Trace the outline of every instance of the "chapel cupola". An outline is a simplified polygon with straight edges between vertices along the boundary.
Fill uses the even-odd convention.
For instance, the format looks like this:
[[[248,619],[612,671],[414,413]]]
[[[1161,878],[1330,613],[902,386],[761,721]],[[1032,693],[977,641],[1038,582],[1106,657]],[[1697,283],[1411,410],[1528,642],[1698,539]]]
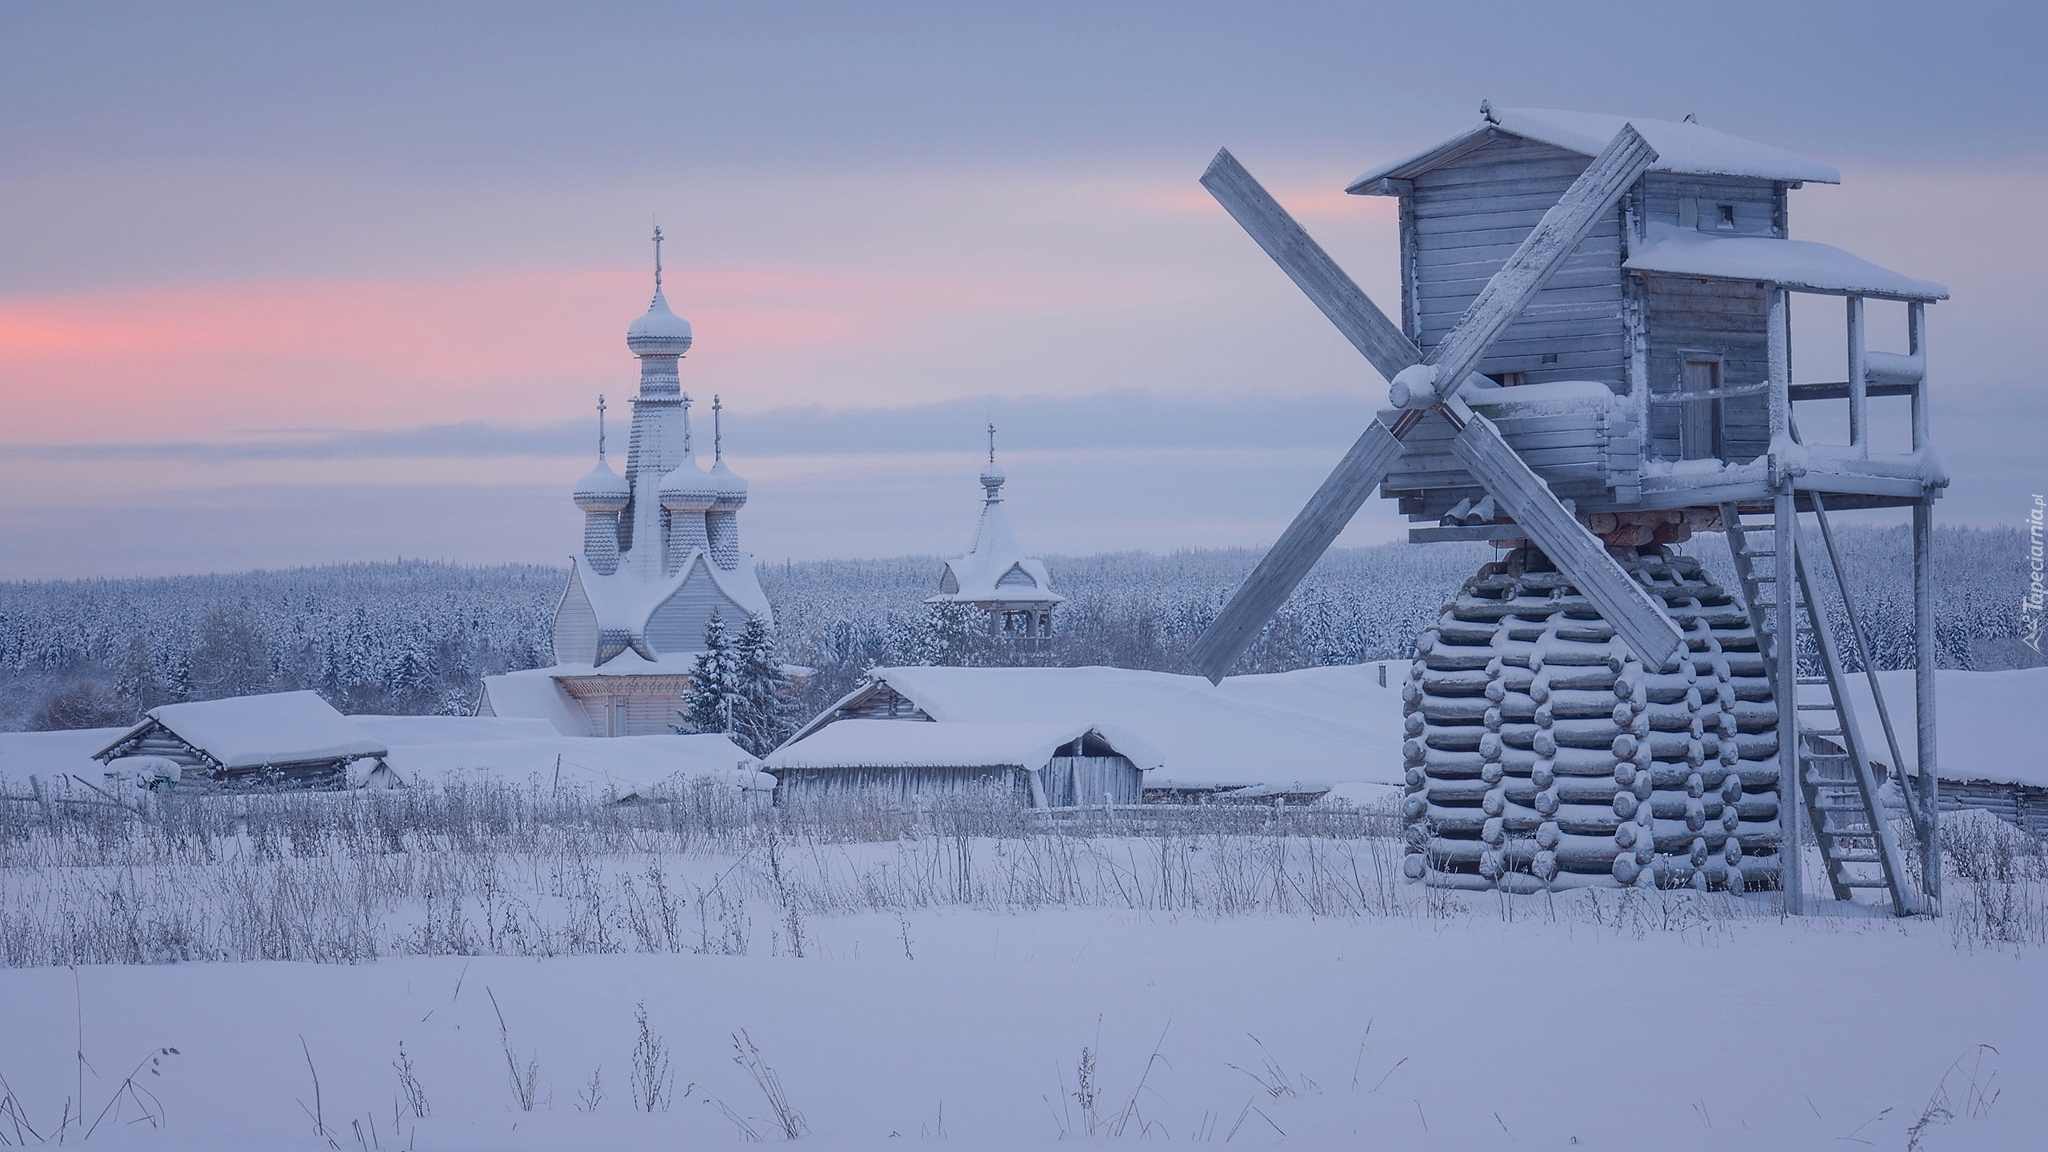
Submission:
[[[973,545],[967,554],[947,562],[942,570],[939,594],[926,598],[930,604],[957,603],[971,605],[987,613],[990,635],[996,639],[1034,646],[1052,636],[1053,611],[1065,598],[1051,590],[1048,570],[1041,561],[1024,555],[1008,524],[1001,493],[1007,477],[995,457],[995,427],[992,422],[988,427],[988,460],[979,478],[984,491],[984,502]]]

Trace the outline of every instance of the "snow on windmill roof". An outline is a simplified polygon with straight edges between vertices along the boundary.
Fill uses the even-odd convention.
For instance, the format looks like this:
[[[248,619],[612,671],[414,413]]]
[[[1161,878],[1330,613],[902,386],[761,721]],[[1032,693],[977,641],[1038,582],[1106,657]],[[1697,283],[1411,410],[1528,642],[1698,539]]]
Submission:
[[[1119,741],[1080,721],[936,723],[853,719],[833,723],[771,754],[766,761],[770,771],[788,769],[973,767],[1013,767],[1035,771],[1045,766],[1059,748],[1093,732],[1143,769],[1153,760],[1133,738]]]
[[[1319,668],[1286,673],[1226,678],[1219,687],[1198,676],[1112,668],[990,668],[906,667],[877,669],[857,696],[880,684],[901,693],[941,726],[1056,722],[1075,730],[1094,729],[1147,772],[1146,787],[1224,788],[1258,787],[1283,791],[1310,791],[1345,782],[1398,783],[1401,779],[1402,707],[1400,692],[1407,666],[1400,662],[1388,686],[1379,686],[1376,664]],[[833,721],[829,710],[798,736],[856,722]],[[876,721],[925,728],[921,721]]]
[[[1632,124],[1660,156],[1649,171],[1687,175],[1739,177],[1794,182],[1840,183],[1840,172],[1831,166],[1771,146],[1743,139],[1693,122],[1539,109],[1502,109],[1462,133],[1411,156],[1370,170],[1347,185],[1346,192],[1363,195],[1392,193],[1380,182],[1387,179],[1412,179],[1500,135],[1520,137],[1585,155],[1596,156],[1625,124]]]
[[[104,754],[155,722],[226,768],[249,768],[384,755],[386,748],[312,691],[295,691],[163,705],[150,710],[143,721],[103,746],[97,755]]]
[[[1653,221],[1647,226],[1645,243],[1634,246],[1623,267],[1629,270],[1706,278],[1768,282],[1792,289],[1922,301],[1947,299],[1946,286],[1898,274],[1837,248],[1821,243],[1754,235],[1728,236]]]

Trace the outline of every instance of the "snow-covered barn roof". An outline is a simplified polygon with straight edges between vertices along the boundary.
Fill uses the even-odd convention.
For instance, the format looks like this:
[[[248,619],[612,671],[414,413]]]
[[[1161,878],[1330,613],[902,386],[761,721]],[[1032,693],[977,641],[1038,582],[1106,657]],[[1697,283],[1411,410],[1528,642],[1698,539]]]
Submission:
[[[1520,137],[1591,157],[1598,154],[1625,124],[1632,124],[1660,156],[1650,171],[1687,175],[1740,177],[1792,182],[1840,183],[1840,174],[1835,168],[1775,147],[1750,141],[1691,122],[1539,109],[1503,109],[1460,134],[1413,155],[1366,172],[1348,185],[1346,191],[1359,195],[1388,194],[1394,190],[1380,183],[1388,179],[1411,179],[1500,136]]]
[[[1946,286],[1898,274],[1828,244],[1755,235],[1722,235],[1653,221],[1647,226],[1645,243],[1633,246],[1625,270],[1698,277],[1772,283],[1791,289],[1923,301],[1947,299]]]
[[[1042,768],[1058,749],[1092,733],[1144,769],[1148,758],[1135,741],[1118,742],[1087,724],[1073,721],[936,723],[893,720],[849,719],[830,724],[768,756],[768,770],[853,768],[1014,767],[1032,771]]]
[[[744,790],[769,790],[774,782],[758,770],[758,761],[722,734],[628,736],[618,737],[562,736],[544,720],[492,717],[412,717],[358,716],[349,720],[389,744],[383,759],[406,785],[437,785],[476,780],[585,789],[616,796],[659,794],[689,784],[727,785]]]
[[[131,728],[102,728],[0,733],[0,785],[25,789],[31,776],[55,777],[75,776],[87,781],[98,781],[104,773],[104,766],[94,758],[96,753],[127,734]]]
[[[1146,788],[1262,787],[1306,791],[1354,781],[1392,783],[1401,780],[1401,685],[1407,666],[1400,662],[1381,688],[1375,664],[1308,669],[1287,673],[1226,678],[1219,687],[1198,676],[1111,668],[990,668],[904,667],[873,670],[869,683],[813,721],[797,737],[857,721],[834,718],[839,709],[885,687],[899,693],[939,724],[902,720],[875,722],[915,727],[1059,722],[1075,730],[1094,729],[1146,771]]]
[[[105,755],[132,737],[158,724],[226,769],[235,769],[381,756],[386,748],[312,691],[295,691],[162,705],[147,712],[143,721],[105,744],[94,756]]]
[[[2048,759],[2041,756],[2039,732],[2032,721],[2048,698],[2048,666],[2014,670],[1987,672],[1941,669],[1935,672],[1938,774],[1943,780],[1988,782],[2048,788]],[[1913,670],[1879,671],[1878,676],[1908,775],[1917,775],[1916,711]],[[1887,763],[1892,757],[1865,677],[1851,676],[1846,679],[1858,728],[1870,758]]]

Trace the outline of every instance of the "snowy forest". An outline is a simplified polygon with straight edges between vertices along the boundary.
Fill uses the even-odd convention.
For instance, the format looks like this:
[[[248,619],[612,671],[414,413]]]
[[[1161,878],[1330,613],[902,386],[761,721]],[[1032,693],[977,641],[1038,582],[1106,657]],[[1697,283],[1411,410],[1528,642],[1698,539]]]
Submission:
[[[152,579],[0,583],[0,730],[125,724],[159,703],[309,687],[351,713],[466,714],[474,708],[481,676],[551,663],[548,628],[566,573],[544,565],[475,567],[409,561]],[[1185,652],[1258,558],[1251,550],[1206,550],[1161,555],[1130,553],[1048,558],[1055,589],[1065,595],[1053,640],[1030,652],[991,643],[980,620],[960,610],[927,608],[940,565],[931,557],[764,563],[760,573],[776,612],[779,660],[810,669],[785,712],[791,723],[817,713],[875,665],[1041,663],[1188,671]],[[1332,550],[1238,666],[1243,673],[1401,657],[1440,607],[1493,551],[1484,545],[1387,546]],[[1946,667],[1997,669],[2043,662],[2020,642],[2024,544],[2018,531],[1951,528],[1937,535],[1939,663]],[[1904,528],[1843,527],[1836,535],[1878,665],[1906,667],[1913,661],[1909,540]],[[1732,584],[1721,539],[1703,536],[1686,548]]]

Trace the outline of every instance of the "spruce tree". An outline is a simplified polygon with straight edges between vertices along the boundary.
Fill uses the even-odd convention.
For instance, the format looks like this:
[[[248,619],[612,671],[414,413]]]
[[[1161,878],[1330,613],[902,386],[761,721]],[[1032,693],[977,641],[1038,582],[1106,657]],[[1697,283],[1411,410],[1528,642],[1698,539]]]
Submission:
[[[737,702],[738,672],[734,645],[728,637],[722,616],[715,611],[707,623],[705,631],[705,650],[696,657],[691,672],[691,682],[683,697],[684,704],[677,730],[684,733],[716,733],[732,731],[734,708]]]
[[[732,713],[735,738],[751,754],[764,755],[778,745],[794,728],[793,703],[788,694],[788,682],[777,659],[775,637],[762,617],[754,616],[748,619],[734,645],[736,681]]]

